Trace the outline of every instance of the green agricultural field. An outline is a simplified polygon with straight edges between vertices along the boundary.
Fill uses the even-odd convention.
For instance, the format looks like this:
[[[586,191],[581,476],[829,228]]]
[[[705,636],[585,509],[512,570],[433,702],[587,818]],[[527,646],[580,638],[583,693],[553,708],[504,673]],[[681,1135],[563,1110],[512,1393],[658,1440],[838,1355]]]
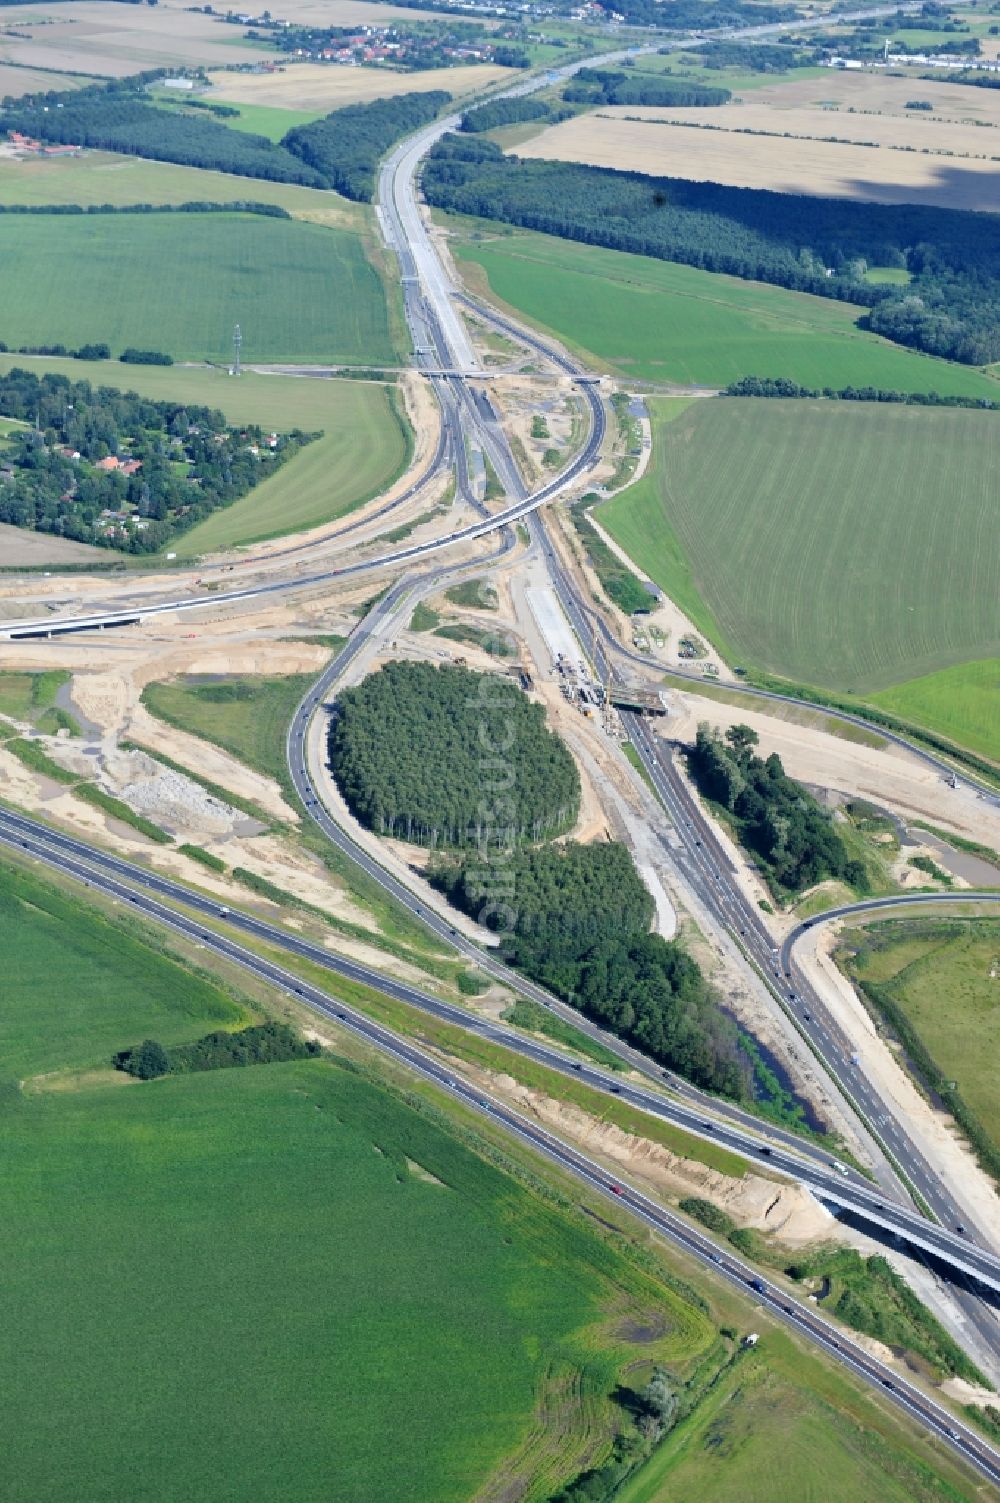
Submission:
[[[844,936],[839,960],[863,987],[867,982],[885,991],[944,1078],[955,1083],[961,1098],[981,1126],[1000,1163],[1000,1103],[995,1086],[1000,1065],[1000,1010],[997,1006],[1000,978],[1000,922],[983,919],[928,920],[890,920]]]
[[[4,1084],[54,1070],[108,1067],[112,1052],[131,1041],[134,1033],[152,1033],[167,1044],[198,1036],[220,1026],[239,1026],[246,1020],[243,1011],[213,985],[164,958],[134,937],[135,931],[77,903],[56,888],[4,863],[0,867],[0,924],[4,938],[4,1005],[0,1013],[0,1125],[8,1108],[2,1096]]]
[[[372,225],[371,209],[350,202],[334,192],[290,184],[246,179],[219,172],[90,150],[79,157],[0,159],[0,205],[88,205],[178,204],[186,202],[232,203],[243,199],[282,206],[295,216],[360,229]]]
[[[555,333],[596,367],[643,380],[720,387],[744,375],[783,376],[812,388],[870,385],[899,390],[1000,397],[1000,383],[980,371],[899,348],[853,327],[863,308],[640,256],[576,244],[526,231],[496,237],[495,227],[485,227],[483,242],[456,244],[459,261],[502,302]],[[466,222],[447,220],[455,228]]]
[[[770,1332],[753,1351],[742,1354],[687,1422],[682,1422],[636,1479],[617,1495],[616,1503],[718,1503],[725,1498],[747,1503],[893,1503],[958,1503],[974,1493],[949,1466],[946,1478],[916,1453],[899,1421],[884,1411],[875,1396],[856,1392],[838,1372],[823,1368],[782,1332]]]
[[[323,117],[324,111],[302,111],[272,106],[239,104],[239,117],[227,117],[224,123],[231,128],[263,136],[274,142],[278,142],[292,129],[312,122]]]
[[[494,1473],[526,1475],[541,1500],[609,1442],[618,1413],[609,1396],[635,1362],[663,1361],[682,1377],[717,1341],[710,1318],[576,1217],[533,1193],[474,1151],[465,1134],[426,1106],[411,1105],[333,1058],[131,1082],[106,1070],[110,1054],[149,1035],[175,1044],[252,1018],[213,983],[142,942],[134,919],[104,915],[6,864],[0,874],[5,954],[15,962],[1,1025],[0,1136],[5,1166],[0,1201],[6,1244],[2,1304],[5,1337],[20,1356],[0,1379],[5,1425],[4,1497],[12,1503],[55,1503],[67,1495],[128,1503],[245,1498],[325,1503],[469,1503]],[[560,1423],[538,1431],[538,1402],[557,1403]]]
[[[1000,556],[986,540],[994,536],[1000,491],[1000,415],[988,412],[831,402],[724,399],[698,402],[668,423],[659,423],[657,401],[650,404],[657,428],[652,468],[642,480],[598,509],[598,518],[633,558],[736,663],[756,666],[802,683],[863,695],[946,666],[999,653]],[[975,721],[974,699],[953,710],[954,723]]]
[[[233,324],[241,323],[245,362],[311,362],[395,363],[385,291],[359,237],[337,229],[256,216],[220,214],[145,214],[96,216],[0,216],[0,259],[7,284],[19,289],[0,314],[0,336],[10,346],[107,342],[115,355],[126,345],[162,350],[181,360],[231,360]]]
[[[309,380],[247,372],[237,381],[220,369],[144,366],[0,355],[0,370],[23,366],[41,375],[47,371],[131,390],[156,400],[202,403],[221,408],[231,421],[253,423],[284,431],[296,426],[323,434],[266,482],[170,544],[170,551],[189,557],[311,527],[337,518],[388,487],[405,467],[410,450],[410,434],[394,392],[381,384],[357,381]]]
[[[1000,759],[1000,658],[963,663],[871,695],[874,703],[915,724],[939,731],[956,742],[995,760]]]

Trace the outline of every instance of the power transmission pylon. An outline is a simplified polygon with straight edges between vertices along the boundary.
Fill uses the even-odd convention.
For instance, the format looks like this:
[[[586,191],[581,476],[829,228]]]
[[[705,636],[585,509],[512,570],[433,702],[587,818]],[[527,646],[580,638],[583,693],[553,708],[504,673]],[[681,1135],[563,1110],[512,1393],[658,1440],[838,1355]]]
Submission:
[[[231,368],[230,374],[238,377],[241,375],[241,352],[242,336],[240,326],[237,322],[234,329],[233,339],[234,353],[234,362]]]

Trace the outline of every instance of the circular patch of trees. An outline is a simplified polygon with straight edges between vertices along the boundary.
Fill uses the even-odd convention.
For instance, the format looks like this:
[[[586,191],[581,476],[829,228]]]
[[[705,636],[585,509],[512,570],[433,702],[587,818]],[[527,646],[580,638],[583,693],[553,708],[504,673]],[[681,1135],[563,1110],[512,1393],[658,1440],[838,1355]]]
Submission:
[[[580,797],[579,774],[566,746],[545,724],[543,707],[531,702],[511,679],[454,666],[438,667],[426,663],[392,662],[340,696],[329,739],[330,766],[353,815],[376,833],[435,848],[484,847],[542,841],[567,831],[577,819]]]

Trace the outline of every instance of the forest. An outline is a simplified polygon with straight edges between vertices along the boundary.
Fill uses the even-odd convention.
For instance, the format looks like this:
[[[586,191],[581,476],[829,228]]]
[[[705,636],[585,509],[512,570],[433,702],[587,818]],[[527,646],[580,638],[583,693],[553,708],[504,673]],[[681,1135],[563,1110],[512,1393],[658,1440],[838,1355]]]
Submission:
[[[433,148],[423,174],[424,195],[435,207],[510,223],[573,240],[677,262],[866,306],[860,325],[906,345],[971,365],[1000,361],[1000,219],[996,216],[918,205],[894,205],[794,195],[541,160],[518,160],[482,138],[449,136]],[[912,276],[907,285],[872,284],[864,277],[869,266],[906,268]]]
[[[570,844],[521,848],[499,863],[486,863],[478,856],[434,857],[430,878],[455,906],[503,936],[503,952],[510,963],[603,1026],[698,1085],[739,1099],[748,1096],[749,1062],[740,1049],[736,1027],[720,1009],[698,966],[679,944],[650,933],[655,906],[625,846],[612,842],[590,845]],[[497,901],[498,879],[510,900]]]
[[[773,44],[715,40],[698,50],[707,69],[769,73],[816,65],[823,54],[818,50],[799,50],[789,36]]]
[[[747,3],[743,0],[599,0],[605,10],[620,16],[629,24],[653,27],[661,31],[702,32],[720,29],[741,28],[796,19],[802,13],[793,6],[776,4],[772,5]]]
[[[315,187],[326,186],[321,176],[283,147],[263,137],[234,130],[212,117],[159,108],[148,101],[144,92],[146,74],[67,92],[56,92],[6,101],[0,116],[0,134],[13,130],[44,141],[79,145],[270,181],[290,182]]]
[[[494,849],[547,838],[571,828],[577,816],[581,789],[576,766],[561,739],[546,728],[544,709],[528,699],[512,678],[473,672],[463,667],[394,661],[339,696],[328,742],[331,769],[352,812],[369,830],[428,847]]]
[[[534,120],[546,120],[553,123],[569,115],[571,111],[561,112],[553,110],[551,106],[537,97],[525,96],[497,99],[464,113],[459,127],[463,132],[478,133],[488,131],[507,125]]]
[[[346,106],[313,123],[293,129],[283,138],[282,145],[315,172],[327,186],[334,188],[348,198],[368,202],[373,197],[378,161],[397,140],[433,120],[452,98],[446,91],[434,90]]]
[[[831,818],[806,789],[788,777],[776,753],[763,760],[753,750],[759,740],[755,732],[744,724],[731,726],[722,737],[703,723],[698,729],[695,744],[688,754],[688,766],[699,792],[728,812],[742,845],[758,858],[773,888],[782,896],[796,894],[828,878],[838,878],[861,893],[869,888],[864,864],[851,858]]]
[[[296,430],[287,435],[266,435],[257,427],[232,428],[221,412],[201,406],[148,400],[131,393],[51,374],[41,377],[17,368],[0,377],[0,414],[26,424],[11,433],[0,450],[0,522],[134,553],[154,553],[178,533],[242,496],[275,471],[313,437]]]
[[[53,92],[5,100],[0,115],[0,134],[13,130],[43,141],[80,145],[253,178],[335,189],[351,199],[371,201],[378,161],[397,140],[433,119],[452,97],[445,91],[427,91],[348,106],[306,126],[294,128],[277,144],[261,136],[236,130],[214,118],[189,110],[161,108],[150,102],[145,89],[161,75],[158,71],[66,92]],[[285,213],[254,206],[253,212]]]

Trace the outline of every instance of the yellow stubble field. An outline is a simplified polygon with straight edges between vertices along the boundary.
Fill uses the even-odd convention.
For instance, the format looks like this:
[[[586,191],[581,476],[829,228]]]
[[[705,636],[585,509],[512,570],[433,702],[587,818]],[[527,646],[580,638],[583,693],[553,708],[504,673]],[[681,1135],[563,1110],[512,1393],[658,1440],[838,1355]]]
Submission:
[[[1000,211],[1000,98],[972,102],[982,124],[941,112],[905,112],[898,94],[880,95],[890,109],[880,113],[875,89],[868,93],[870,113],[860,113],[862,91],[855,91],[854,114],[837,87],[846,80],[833,74],[830,81],[811,79],[761,92],[717,109],[605,109],[551,126],[517,147],[517,154],[752,188],[895,203],[918,202],[965,210]],[[919,81],[873,80],[875,84],[903,83],[907,98],[928,98],[941,87]],[[946,94],[962,96],[989,92],[951,87]],[[840,94],[840,108],[823,107]],[[798,96],[794,103],[785,91],[794,88]]]
[[[343,106],[401,94],[442,89],[457,97],[481,91],[515,74],[517,70],[491,65],[472,65],[405,73],[393,72],[387,69],[289,62],[283,71],[264,74],[240,74],[220,71],[209,75],[213,88],[210,96],[222,102],[328,112]]]

